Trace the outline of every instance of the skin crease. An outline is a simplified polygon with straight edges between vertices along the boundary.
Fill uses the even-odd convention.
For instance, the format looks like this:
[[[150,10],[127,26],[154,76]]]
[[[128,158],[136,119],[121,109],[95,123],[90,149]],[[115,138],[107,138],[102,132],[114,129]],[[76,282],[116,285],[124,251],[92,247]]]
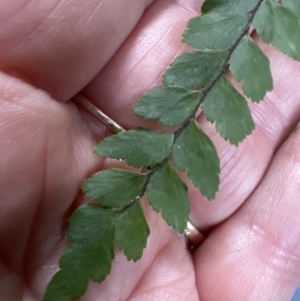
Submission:
[[[67,218],[79,204],[85,202],[80,192],[81,181],[96,171],[112,166],[112,161],[99,158],[92,154],[93,146],[111,132],[91,115],[67,100],[80,91],[110,116],[127,129],[148,123],[131,115],[132,105],[142,93],[160,84],[163,71],[176,56],[186,48],[179,42],[187,20],[200,13],[201,1],[89,0],[79,4],[73,0],[47,0],[9,1],[3,0],[0,5],[0,143],[1,147],[0,170],[0,300],[40,301],[47,285],[58,266],[58,260],[67,243],[63,235]],[[202,114],[197,119],[216,145],[221,159],[222,170],[220,190],[214,202],[208,202],[190,185],[191,219],[201,230],[210,230],[210,235],[199,249],[192,254],[186,249],[184,238],[173,233],[159,217],[144,205],[151,232],[143,258],[136,263],[130,262],[117,250],[111,273],[102,284],[91,284],[81,301],[100,300],[118,301],[125,300],[193,300],[197,301],[242,300],[289,300],[299,283],[300,249],[300,234],[298,224],[300,211],[298,195],[300,191],[299,153],[300,131],[290,134],[300,118],[300,64],[277,52],[270,46],[264,45],[254,36],[270,60],[274,79],[274,89],[260,105],[250,105],[256,127],[255,132],[236,148],[221,139]]]

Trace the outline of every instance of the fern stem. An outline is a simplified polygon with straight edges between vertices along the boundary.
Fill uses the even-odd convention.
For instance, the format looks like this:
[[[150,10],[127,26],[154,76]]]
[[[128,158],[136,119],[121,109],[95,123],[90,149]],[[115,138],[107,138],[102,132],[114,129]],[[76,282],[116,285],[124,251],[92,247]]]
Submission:
[[[239,44],[245,35],[249,33],[250,26],[253,20],[256,13],[263,2],[265,0],[259,0],[256,6],[249,12],[249,16],[248,21],[244,29],[240,35],[233,44],[227,51],[227,55],[223,64],[222,68],[219,73],[208,87],[202,91],[202,95],[197,106],[190,116],[185,120],[181,126],[174,134],[174,140],[175,142],[180,135],[185,129],[187,127],[191,120],[195,119],[196,114],[200,107],[203,102],[208,94],[216,84],[218,82],[222,75],[224,75],[227,70],[230,59],[232,54]]]
[[[249,16],[247,24],[244,29],[240,35],[233,44],[227,51],[227,55],[225,61],[219,74],[215,78],[212,82],[203,92],[198,104],[196,108],[190,116],[186,119],[179,129],[174,132],[174,143],[180,135],[186,128],[193,119],[195,119],[196,114],[199,108],[208,94],[219,80],[223,74],[224,75],[227,70],[230,59],[232,54],[239,44],[245,35],[249,33],[250,26],[253,20],[256,13],[264,0],[259,0],[256,6],[249,12]],[[140,199],[145,193],[149,182],[151,178],[155,173],[158,170],[164,166],[168,161],[168,159],[165,159],[147,174],[147,178],[137,198],[133,202]]]
[[[181,134],[195,117],[198,110],[208,94],[227,70],[230,59],[232,54],[239,44],[245,35],[249,33],[250,26],[256,13],[264,0],[259,0],[256,6],[249,12],[249,16],[247,24],[242,32],[239,37],[235,40],[233,44],[227,51],[227,55],[225,59],[224,63],[219,73],[208,87],[202,91],[202,95],[195,110],[191,114],[174,133],[174,143]],[[85,97],[80,94],[78,94],[72,98],[79,103],[88,110],[92,113],[99,119],[112,129],[116,133],[127,131],[117,123],[102,112],[85,98]],[[134,203],[139,201],[141,197],[145,194],[148,184],[152,176],[168,162],[168,158],[159,163],[152,169],[146,173],[146,179],[137,197],[133,199],[130,203],[120,209],[119,212],[120,214],[126,210],[134,204]]]

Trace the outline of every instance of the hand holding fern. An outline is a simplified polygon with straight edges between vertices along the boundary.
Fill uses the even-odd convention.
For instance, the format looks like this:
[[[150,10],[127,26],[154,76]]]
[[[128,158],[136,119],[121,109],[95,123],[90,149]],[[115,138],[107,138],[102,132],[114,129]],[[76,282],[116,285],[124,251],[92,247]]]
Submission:
[[[83,10],[72,1],[56,3],[52,1],[42,4],[30,1],[21,7],[14,3],[3,3],[1,11],[7,23],[1,27],[0,41],[1,87],[0,131],[2,153],[0,178],[1,234],[1,289],[0,293],[3,300],[40,300],[47,284],[58,266],[58,259],[67,242],[64,238],[65,220],[75,208],[84,201],[79,191],[82,180],[97,170],[111,167],[112,161],[96,158],[91,151],[95,144],[110,132],[85,111],[66,101],[79,91],[91,99],[95,104],[127,129],[141,126],[141,121],[131,115],[132,104],[148,89],[159,85],[162,72],[182,49],[180,38],[187,20],[197,14],[200,1],[133,1],[87,1]],[[298,156],[299,133],[293,134],[273,158],[275,151],[287,137],[300,118],[299,77],[299,64],[259,42],[271,61],[275,88],[259,106],[251,106],[257,130],[237,149],[221,139],[203,115],[198,116],[198,121],[217,146],[222,165],[222,184],[215,201],[209,203],[190,185],[191,219],[199,228],[212,232],[205,243],[192,256],[184,246],[184,239],[175,235],[148,207],[144,208],[152,232],[143,258],[137,263],[128,262],[121,253],[117,253],[112,272],[104,283],[90,286],[83,300],[211,300],[288,300],[296,285],[300,235],[297,229],[299,210],[297,205],[299,192]]]

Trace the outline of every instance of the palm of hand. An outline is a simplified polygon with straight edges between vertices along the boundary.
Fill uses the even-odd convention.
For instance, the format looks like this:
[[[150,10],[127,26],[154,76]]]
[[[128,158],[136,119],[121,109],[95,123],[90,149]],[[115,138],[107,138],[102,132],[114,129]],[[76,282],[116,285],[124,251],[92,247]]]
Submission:
[[[39,9],[36,1],[28,1],[22,7],[11,3],[5,3],[0,13],[6,16],[6,27],[1,27],[0,40],[4,46],[0,51],[0,87],[1,91],[0,130],[2,156],[0,160],[0,238],[1,249],[0,290],[1,300],[40,300],[47,284],[57,268],[59,256],[67,243],[63,235],[68,215],[84,200],[79,191],[82,180],[96,170],[111,166],[112,162],[95,157],[91,152],[94,145],[110,132],[103,125],[82,109],[66,101],[80,89],[100,108],[126,128],[132,128],[145,122],[131,116],[131,105],[146,90],[159,84],[161,73],[182,48],[180,37],[187,20],[196,14],[201,1],[160,1],[95,1],[85,2],[84,12],[72,1],[44,3]],[[211,229],[211,235],[193,255],[186,249],[184,239],[175,235],[154,212],[147,208],[146,213],[151,229],[151,234],[143,258],[137,263],[128,262],[118,250],[111,274],[103,284],[90,286],[82,300],[284,300],[290,296],[296,285],[296,277],[300,254],[298,245],[300,234],[295,227],[299,211],[297,204],[298,175],[296,171],[299,160],[296,147],[299,134],[294,134],[272,162],[271,167],[260,186],[249,199],[271,161],[273,153],[295,125],[299,117],[300,100],[296,93],[299,86],[300,66],[268,47],[263,46],[273,65],[275,89],[261,105],[251,107],[257,128],[256,132],[237,149],[217,137],[212,126],[200,114],[198,121],[216,143],[222,162],[222,185],[215,201],[209,204],[191,185],[191,219],[201,229]],[[279,189],[284,185],[289,185],[287,197],[285,189]],[[280,169],[281,177],[276,176]]]

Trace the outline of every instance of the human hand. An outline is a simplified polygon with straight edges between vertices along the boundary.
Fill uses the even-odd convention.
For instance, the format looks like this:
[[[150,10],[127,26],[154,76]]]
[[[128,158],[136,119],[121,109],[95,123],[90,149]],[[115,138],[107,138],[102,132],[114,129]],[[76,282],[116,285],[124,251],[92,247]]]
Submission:
[[[0,60],[0,139],[1,143],[0,176],[0,292],[1,300],[41,300],[47,284],[58,267],[58,260],[67,243],[64,234],[67,218],[78,205],[85,201],[79,191],[83,179],[97,170],[110,167],[113,162],[94,156],[91,151],[95,144],[110,133],[108,129],[83,109],[67,101],[75,94],[80,91],[102,110],[127,129],[142,125],[144,121],[131,115],[132,104],[147,90],[160,84],[162,73],[178,53],[184,50],[180,36],[188,19],[199,13],[200,1],[188,0],[128,0],[90,0],[85,2],[40,0],[36,1],[1,1]],[[173,233],[158,216],[149,209],[146,213],[151,229],[151,234],[142,259],[136,263],[130,262],[118,250],[110,274],[102,284],[91,284],[82,300],[210,300],[289,300],[297,284],[300,251],[299,246],[300,232],[297,227],[300,210],[298,204],[299,186],[299,152],[300,132],[294,133],[272,158],[276,150],[287,137],[300,118],[300,71],[299,64],[259,42],[271,61],[275,88],[260,105],[250,104],[256,127],[255,132],[236,148],[223,141],[202,114],[198,118],[201,127],[210,135],[217,147],[222,163],[221,186],[215,201],[209,202],[190,184],[191,220],[200,230],[210,230],[209,238],[192,254],[187,250],[184,238]]]

